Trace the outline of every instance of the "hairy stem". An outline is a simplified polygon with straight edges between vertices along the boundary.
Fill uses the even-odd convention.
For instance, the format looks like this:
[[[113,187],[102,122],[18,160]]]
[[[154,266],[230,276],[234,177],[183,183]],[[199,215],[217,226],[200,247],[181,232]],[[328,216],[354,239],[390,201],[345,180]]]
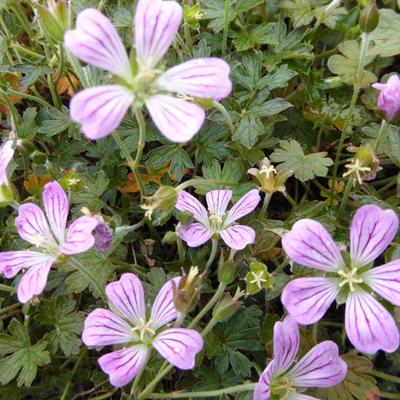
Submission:
[[[375,152],[377,152],[385,136],[388,129],[389,125],[386,120],[382,120],[381,126],[379,131],[373,148]]]

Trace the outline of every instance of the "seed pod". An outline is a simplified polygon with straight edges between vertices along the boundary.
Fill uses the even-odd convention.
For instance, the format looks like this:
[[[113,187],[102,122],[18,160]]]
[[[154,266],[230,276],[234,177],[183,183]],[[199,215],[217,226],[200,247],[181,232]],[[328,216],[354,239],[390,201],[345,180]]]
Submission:
[[[361,28],[362,31],[368,33],[374,31],[377,26],[379,22],[379,10],[376,4],[375,0],[371,0],[367,5],[361,12],[359,20],[359,24]]]

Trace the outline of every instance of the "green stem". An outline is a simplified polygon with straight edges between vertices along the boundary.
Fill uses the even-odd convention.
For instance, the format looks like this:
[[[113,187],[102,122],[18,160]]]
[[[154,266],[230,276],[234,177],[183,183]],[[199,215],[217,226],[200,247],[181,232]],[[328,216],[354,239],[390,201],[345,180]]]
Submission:
[[[9,5],[10,10],[12,10],[21,24],[28,35],[28,39],[30,40],[34,37],[34,33],[32,29],[31,28],[31,22],[27,19],[26,15],[22,12],[21,7],[20,5]],[[18,4],[18,2],[15,3]]]
[[[381,126],[378,134],[373,148],[375,152],[377,152],[385,136],[389,126],[388,122],[386,120],[382,120]]]
[[[380,398],[385,399],[400,399],[400,393],[397,393],[383,392],[381,390],[380,394]]]
[[[143,391],[138,397],[138,400],[141,400],[148,399],[154,388],[161,379],[168,373],[173,369],[173,365],[169,365],[165,368],[162,368],[155,377],[147,386]]]
[[[61,108],[61,100],[54,84],[51,74],[48,74],[47,77],[47,81],[50,91],[54,105],[57,108]]]
[[[129,399],[135,400],[135,391],[139,383],[144,371],[149,359],[149,355],[148,354],[147,358],[140,369],[133,382],[131,387]]]
[[[189,329],[194,328],[200,321],[212,308],[219,300],[224,292],[226,285],[222,283],[220,283],[216,291],[213,296],[205,306],[199,313],[191,322],[188,326]]]
[[[127,162],[128,167],[129,167],[133,174],[139,187],[141,197],[142,199],[143,193],[143,185],[142,181],[140,177],[140,174],[136,167],[136,164],[131,155],[129,151],[122,140],[122,139],[119,134],[115,131],[113,134],[113,137],[115,141],[119,147],[123,155]]]
[[[268,206],[272,197],[272,193],[268,193],[270,192],[266,193],[265,194],[265,195],[262,207],[260,213],[260,217],[264,217],[266,213]]]
[[[368,373],[371,375],[379,378],[383,380],[395,383],[400,384],[400,377],[395,376],[382,372],[374,370],[372,370]]]
[[[137,171],[135,177],[137,181],[140,191],[142,199],[144,192],[144,186],[140,175],[139,170],[140,163],[145,145],[146,133],[146,127],[143,115],[142,110],[138,108],[135,108],[135,115],[138,123],[139,129],[139,139],[137,147],[137,151],[135,159],[135,170]]]
[[[97,8],[99,11],[102,11],[105,6],[107,2],[107,0],[101,0]]]
[[[64,388],[64,390],[60,399],[61,400],[66,400],[68,399],[68,395],[72,385],[72,381],[75,374],[78,369],[80,364],[87,352],[87,348],[83,348],[79,357],[75,363],[75,364],[71,373],[71,375]]]
[[[6,91],[8,94],[21,97],[27,100],[30,100],[36,102],[41,105],[45,107],[52,108],[54,108],[51,104],[44,100],[38,97],[21,92],[11,89],[7,88]]]
[[[230,394],[243,392],[254,391],[256,385],[254,382],[249,384],[244,384],[230,387],[216,390],[204,391],[193,392],[189,392],[185,393],[186,392],[164,393],[154,393],[149,397],[152,399],[165,399],[188,398],[200,398],[215,397]]]
[[[16,289],[14,287],[3,284],[0,284],[0,291],[6,292],[14,294],[16,291]]]
[[[350,193],[353,187],[353,181],[351,177],[350,176],[346,184],[342,198],[342,199],[338,212],[338,219],[346,207],[349,197]]]
[[[218,248],[218,240],[216,239],[212,239],[212,247],[210,255],[208,260],[205,266],[205,268],[202,274],[205,275],[206,275],[210,267],[216,256]]]
[[[213,105],[223,116],[225,120],[225,121],[229,128],[232,134],[234,133],[235,129],[231,118],[229,113],[224,106],[220,103],[216,101],[213,101]]]
[[[218,322],[218,320],[217,320],[213,317],[208,323],[204,329],[203,330],[201,334],[201,335],[204,339],[208,334]]]
[[[85,276],[88,281],[93,285],[104,302],[107,303],[107,298],[106,298],[104,290],[98,281],[96,276],[92,274],[92,272],[83,265],[76,259],[72,257],[70,257],[68,261],[72,266],[84,276]]]
[[[21,306],[22,305],[18,303],[8,306],[1,309],[0,310],[0,315],[3,315],[13,311]]]
[[[345,120],[343,126],[337,149],[335,159],[333,170],[331,196],[333,199],[339,164],[340,159],[344,145],[345,140],[351,123],[352,117],[355,107],[361,88],[360,83],[361,73],[363,69],[364,65],[364,61],[368,45],[368,33],[364,33],[362,37],[359,60],[358,61],[357,71],[355,76],[353,93],[347,115]]]
[[[223,30],[222,47],[222,54],[223,58],[226,54],[227,46],[227,41],[229,28],[230,20],[230,0],[225,0],[224,5],[224,26]]]

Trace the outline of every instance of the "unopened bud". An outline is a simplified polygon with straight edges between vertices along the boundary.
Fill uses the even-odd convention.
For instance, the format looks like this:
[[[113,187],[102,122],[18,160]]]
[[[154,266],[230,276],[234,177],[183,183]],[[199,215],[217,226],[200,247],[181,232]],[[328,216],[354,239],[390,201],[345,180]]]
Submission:
[[[361,28],[362,31],[368,33],[372,32],[377,26],[379,22],[379,10],[376,4],[375,0],[371,0],[361,12],[359,20],[359,24]]]
[[[107,225],[101,217],[97,217],[99,218],[99,222],[96,227],[94,231],[95,245],[94,245],[96,250],[103,253],[108,252],[112,249],[113,239],[113,232],[112,228]]]
[[[162,243],[165,244],[175,244],[177,240],[177,236],[176,232],[171,231],[167,231],[169,232],[166,232],[162,240]]]
[[[47,159],[47,157],[45,153],[36,150],[31,153],[31,158],[33,162],[40,165],[44,165],[46,163]]]
[[[173,285],[174,304],[176,309],[183,314],[187,314],[193,310],[197,304],[199,299],[200,291],[202,280],[197,266],[192,266],[190,269],[188,274],[183,273],[178,285]]]
[[[7,206],[12,203],[12,202],[14,198],[12,191],[8,184],[4,183],[5,184],[0,184],[0,207],[4,207]]]
[[[238,288],[233,298],[230,294],[226,293],[222,298],[213,311],[213,317],[219,322],[225,321],[229,319],[242,307],[243,303],[239,299],[245,294]]]
[[[224,284],[227,285],[233,281],[236,276],[238,271],[238,267],[233,260],[228,260],[221,263],[220,264],[218,270],[218,278],[219,282]]]

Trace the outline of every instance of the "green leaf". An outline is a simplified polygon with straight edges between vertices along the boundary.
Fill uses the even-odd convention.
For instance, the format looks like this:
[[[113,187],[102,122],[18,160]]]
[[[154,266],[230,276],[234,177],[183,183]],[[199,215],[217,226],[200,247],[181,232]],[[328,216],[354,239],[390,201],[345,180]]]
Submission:
[[[289,67],[285,64],[281,65],[276,69],[263,78],[262,79],[263,84],[270,90],[274,90],[272,89],[287,87],[290,79],[291,79],[298,74],[294,71],[288,68]]]
[[[232,35],[233,41],[238,51],[244,51],[249,49],[258,44],[277,44],[277,40],[274,31],[274,24],[264,24],[255,27],[254,29],[249,32],[245,31],[235,31]]]
[[[161,146],[153,150],[148,153],[148,157],[147,165],[156,169],[159,169],[170,163],[169,171],[173,174],[175,174],[176,178],[179,182],[182,177],[185,168],[193,168],[193,164],[188,154],[180,145],[175,145],[171,144]]]
[[[66,356],[78,354],[81,344],[80,336],[84,318],[84,314],[81,312],[75,312],[76,301],[66,296],[62,297],[60,296],[53,300],[44,301],[41,305],[40,310],[39,320],[45,325],[54,329],[47,333],[46,332],[45,338],[49,345],[52,353],[56,353],[59,347]]]
[[[11,335],[5,334],[0,334],[0,354],[5,357],[0,360],[0,381],[2,385],[5,385],[17,377],[17,386],[30,386],[37,374],[37,368],[50,363],[50,353],[46,350],[47,342],[42,341],[32,345],[29,334],[25,327],[15,318],[10,322],[8,329]]]
[[[24,138],[27,139],[33,139],[36,134],[38,130],[38,128],[35,122],[35,117],[36,119],[37,113],[36,108],[28,107],[23,113],[20,128],[19,135]]]
[[[254,146],[258,138],[262,133],[264,129],[263,125],[260,120],[253,115],[247,113],[240,121],[239,125],[236,130],[234,134],[232,135],[232,139],[240,142],[244,147],[250,148]]]
[[[288,13],[293,22],[294,27],[297,28],[301,26],[308,25],[311,23],[314,18],[314,12],[309,1],[310,0],[283,0],[283,7]]]
[[[275,98],[260,105],[251,108],[250,113],[256,117],[270,117],[279,113],[293,106],[292,104],[281,98]]]
[[[46,135],[50,137],[61,133],[73,125],[73,121],[71,120],[68,108],[64,106],[62,106],[61,110],[53,109],[48,110],[48,114],[47,118],[43,121],[42,125],[39,129],[39,132]]]
[[[328,60],[328,67],[331,72],[338,75],[346,84],[353,84],[357,71],[360,54],[360,43],[356,40],[349,40],[339,44],[338,48],[342,55],[338,54],[332,55]],[[370,71],[366,70],[365,67],[373,61],[375,57],[369,53],[365,57],[362,67],[360,84],[362,88],[368,87],[369,85],[377,80],[376,75]]]
[[[279,171],[287,171],[291,170],[295,173],[295,177],[304,182],[318,176],[325,177],[328,172],[328,167],[332,165],[333,161],[328,157],[326,152],[313,153],[305,155],[299,143],[294,140],[289,141],[280,141],[280,148],[276,149],[271,155],[271,161],[281,163],[277,167]]]

